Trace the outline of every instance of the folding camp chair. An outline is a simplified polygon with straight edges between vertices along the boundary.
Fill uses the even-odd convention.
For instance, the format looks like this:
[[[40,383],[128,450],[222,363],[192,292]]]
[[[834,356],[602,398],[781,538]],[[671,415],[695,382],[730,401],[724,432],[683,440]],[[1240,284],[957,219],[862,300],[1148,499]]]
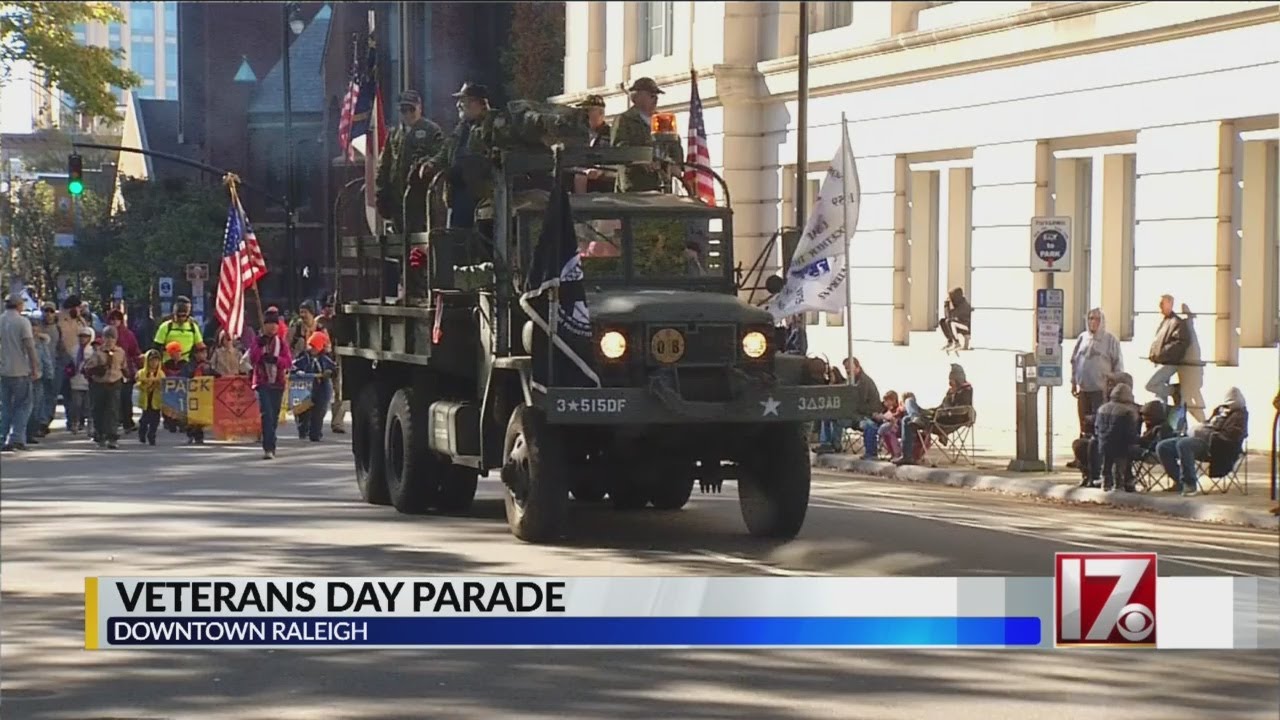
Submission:
[[[930,420],[928,432],[935,440],[932,445],[950,463],[963,463],[976,466],[975,449],[975,439],[976,411],[970,406],[947,408],[947,423],[938,423],[936,412]]]
[[[1247,472],[1248,449],[1246,440],[1242,445],[1238,456],[1228,465],[1224,464],[1216,468],[1209,459],[1197,459],[1197,466],[1201,488],[1206,492],[1217,492],[1228,493],[1233,487],[1239,490],[1243,495],[1247,495],[1248,489],[1247,485],[1248,481]],[[1203,488],[1207,483],[1208,489]]]
[[[1169,477],[1153,451],[1132,462],[1131,469],[1136,487],[1143,492],[1147,492],[1167,490],[1177,486],[1176,481]]]
[[[841,452],[862,458],[866,452],[864,435],[861,429],[850,427],[843,430],[840,448]],[[878,436],[875,459],[889,456],[888,449],[882,436]]]

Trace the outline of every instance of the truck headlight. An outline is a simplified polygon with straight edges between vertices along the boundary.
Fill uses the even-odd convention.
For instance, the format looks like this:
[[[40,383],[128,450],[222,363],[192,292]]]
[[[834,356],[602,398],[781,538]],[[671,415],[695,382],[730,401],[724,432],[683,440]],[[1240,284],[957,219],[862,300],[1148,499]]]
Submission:
[[[621,333],[617,331],[608,331],[601,337],[600,344],[601,353],[608,359],[617,359],[621,357],[625,354],[627,345],[625,336]]]
[[[768,341],[766,336],[762,333],[758,331],[752,331],[745,334],[742,339],[742,350],[746,356],[753,359],[757,359],[761,357],[766,353],[768,346]]]

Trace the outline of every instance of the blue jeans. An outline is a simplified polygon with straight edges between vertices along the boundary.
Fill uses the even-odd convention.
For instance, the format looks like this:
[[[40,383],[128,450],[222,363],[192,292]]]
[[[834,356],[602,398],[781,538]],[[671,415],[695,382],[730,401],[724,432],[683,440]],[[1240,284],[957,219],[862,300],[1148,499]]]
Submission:
[[[32,409],[32,379],[28,376],[10,377],[0,377],[0,444],[25,445],[27,438],[27,425]]]
[[[849,427],[849,422],[842,420],[821,420],[819,427],[819,443],[829,447],[838,451],[842,445],[842,438],[844,430]]]
[[[864,459],[873,459],[878,458],[879,423],[869,418],[865,418],[860,421],[859,426],[863,434],[864,442]]]
[[[905,417],[899,421],[899,437],[901,441],[902,449],[902,457],[906,463],[913,463],[915,451],[914,445],[917,440],[916,433],[916,426],[909,422],[909,418]]]
[[[1156,445],[1156,454],[1169,477],[1180,482],[1184,490],[1191,491],[1198,489],[1196,457],[1207,455],[1208,445],[1206,441],[1193,437],[1178,437],[1164,440]]]
[[[262,447],[265,452],[275,452],[277,445],[277,431],[284,390],[278,387],[261,387],[256,390],[261,414]]]
[[[30,404],[31,410],[28,414],[28,419],[26,425],[28,436],[36,435],[41,425],[41,419],[40,415],[44,405],[44,396],[45,388],[42,380],[32,382],[31,387],[32,392]]]
[[[44,385],[43,406],[39,408],[41,426],[47,428],[55,417],[56,408],[60,387],[60,383],[57,379],[51,378],[46,378],[41,381]]]
[[[318,441],[322,439],[324,418],[329,408],[332,393],[327,382],[318,387],[313,387],[311,397],[312,407],[305,412],[295,418],[300,436],[304,436],[313,441]]]
[[[1171,394],[1170,381],[1178,374],[1178,366],[1174,365],[1160,365],[1146,384],[1145,388],[1156,396],[1157,399],[1167,403]]]

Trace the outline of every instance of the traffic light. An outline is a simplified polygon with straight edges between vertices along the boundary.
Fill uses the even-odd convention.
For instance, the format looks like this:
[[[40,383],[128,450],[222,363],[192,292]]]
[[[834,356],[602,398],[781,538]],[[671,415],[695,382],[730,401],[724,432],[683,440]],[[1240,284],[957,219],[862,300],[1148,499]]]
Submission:
[[[79,196],[84,190],[82,159],[78,154],[70,154],[68,160],[68,192],[73,196]]]

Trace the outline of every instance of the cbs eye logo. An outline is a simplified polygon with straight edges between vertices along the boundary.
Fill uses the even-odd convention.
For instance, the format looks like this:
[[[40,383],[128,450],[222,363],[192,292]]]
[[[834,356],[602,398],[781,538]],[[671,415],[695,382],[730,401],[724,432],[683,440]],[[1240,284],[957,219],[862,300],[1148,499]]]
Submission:
[[[1156,612],[1157,558],[1155,553],[1060,553],[1055,556],[1055,639],[1058,646],[1156,646]]]

